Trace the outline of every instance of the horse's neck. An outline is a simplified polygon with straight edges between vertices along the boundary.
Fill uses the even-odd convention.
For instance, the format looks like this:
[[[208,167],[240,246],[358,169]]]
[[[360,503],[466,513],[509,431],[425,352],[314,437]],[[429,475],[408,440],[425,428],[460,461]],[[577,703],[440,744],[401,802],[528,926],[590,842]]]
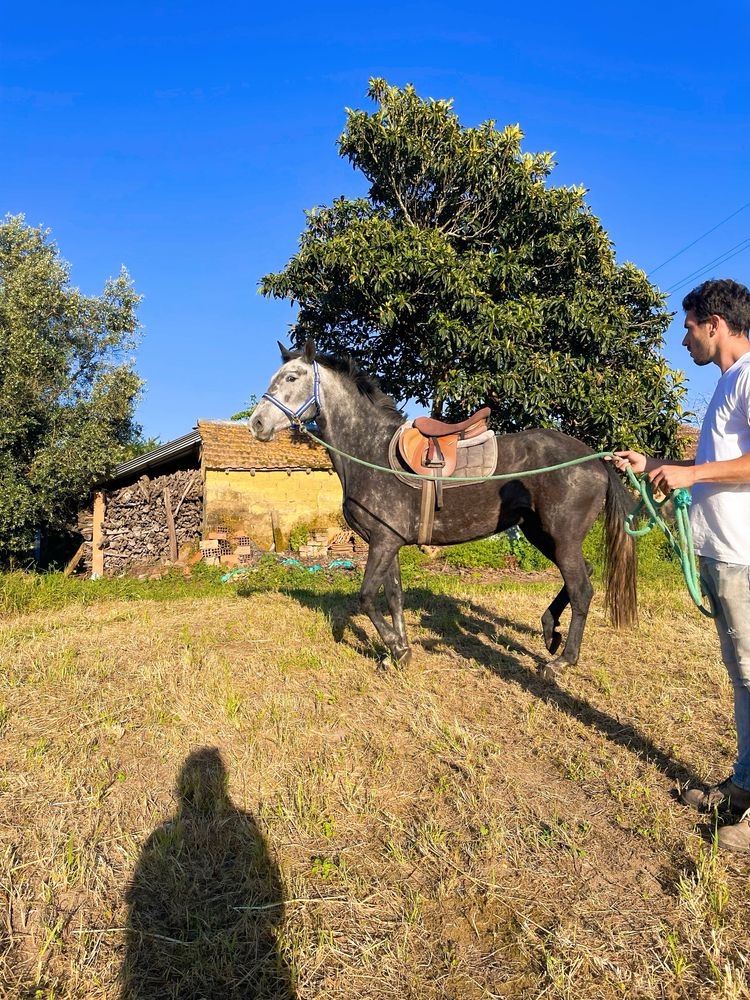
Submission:
[[[318,423],[324,440],[341,451],[365,460],[374,461],[386,454],[389,442],[399,422],[392,413],[382,409],[360,394],[355,387],[346,384],[338,374],[328,371],[322,377],[322,408]]]

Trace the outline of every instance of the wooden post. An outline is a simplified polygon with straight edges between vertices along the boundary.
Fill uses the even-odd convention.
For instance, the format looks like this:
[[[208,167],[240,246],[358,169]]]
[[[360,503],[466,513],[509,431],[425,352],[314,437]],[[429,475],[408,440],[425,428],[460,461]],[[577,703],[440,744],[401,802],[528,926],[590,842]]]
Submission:
[[[85,542],[81,544],[76,552],[64,569],[64,576],[69,576],[75,569],[78,565],[85,552],[86,543]]]
[[[189,478],[182,495],[174,511],[173,517],[176,519],[181,507],[184,500],[194,484],[195,478],[192,474]]]
[[[93,579],[103,576],[104,570],[103,527],[106,511],[106,496],[104,491],[98,491],[94,494],[91,573]]]
[[[168,486],[164,487],[163,495],[169,538],[170,562],[176,562],[178,557],[177,541],[174,518],[171,506],[171,496]]]
[[[283,537],[281,532],[278,512],[274,509],[271,513],[272,531],[273,536],[274,548],[277,553],[283,552]]]

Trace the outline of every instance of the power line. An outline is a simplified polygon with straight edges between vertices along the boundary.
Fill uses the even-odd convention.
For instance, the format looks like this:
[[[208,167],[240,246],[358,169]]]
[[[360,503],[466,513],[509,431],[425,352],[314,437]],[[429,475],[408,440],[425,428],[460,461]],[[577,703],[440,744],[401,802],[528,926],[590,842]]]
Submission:
[[[688,274],[681,278],[672,285],[670,291],[702,273],[709,268],[713,266],[721,263],[733,255],[735,251],[741,250],[746,244],[750,243],[750,237],[748,237],[724,251],[715,258],[707,262]]]
[[[663,262],[649,272],[649,278],[659,270],[691,248],[707,236],[712,233],[721,226],[749,207],[750,207],[750,200],[735,211],[708,230]]]
[[[708,262],[676,282],[665,294],[670,295],[679,289],[692,282],[693,279],[704,273],[712,267],[717,265],[722,264],[750,248],[750,236],[712,260]]]

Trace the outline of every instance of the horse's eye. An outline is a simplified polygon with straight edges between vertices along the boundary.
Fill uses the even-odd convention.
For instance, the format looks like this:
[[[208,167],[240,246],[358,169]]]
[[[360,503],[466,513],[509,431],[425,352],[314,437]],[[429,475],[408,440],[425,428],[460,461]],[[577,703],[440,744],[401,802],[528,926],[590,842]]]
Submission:
[[[292,382],[296,381],[296,376],[290,375],[289,374],[286,378],[287,383],[288,382]]]

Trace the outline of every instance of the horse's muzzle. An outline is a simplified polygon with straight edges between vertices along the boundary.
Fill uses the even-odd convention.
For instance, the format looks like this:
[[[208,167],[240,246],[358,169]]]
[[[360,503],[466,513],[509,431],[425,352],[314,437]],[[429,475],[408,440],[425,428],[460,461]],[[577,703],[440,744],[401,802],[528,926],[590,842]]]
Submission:
[[[252,435],[258,440],[264,442],[270,441],[274,434],[274,429],[266,424],[260,416],[253,416],[249,423],[249,428]]]

